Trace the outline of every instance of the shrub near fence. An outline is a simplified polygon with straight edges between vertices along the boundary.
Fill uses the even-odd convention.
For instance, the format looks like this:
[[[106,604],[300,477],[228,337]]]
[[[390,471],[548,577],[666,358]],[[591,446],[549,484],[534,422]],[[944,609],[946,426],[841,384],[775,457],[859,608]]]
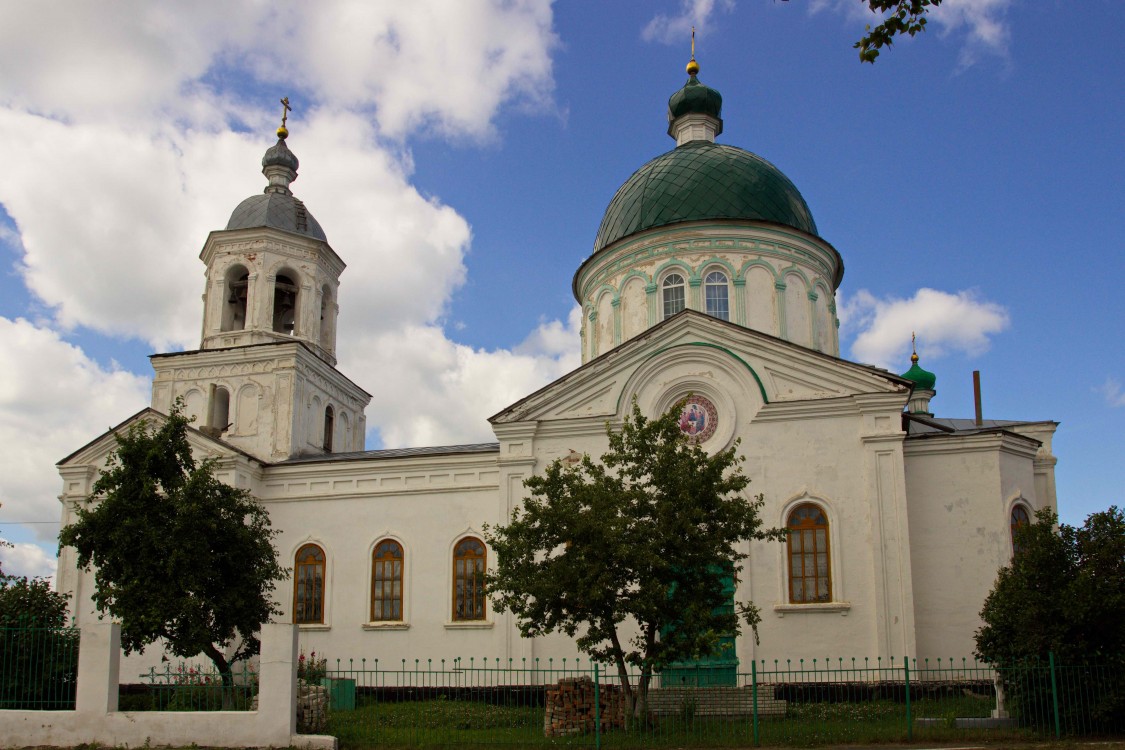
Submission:
[[[72,710],[75,704],[79,645],[79,631],[74,628],[15,627],[0,629],[0,710]]]
[[[812,746],[832,743],[1033,739],[1048,736],[1089,736],[1124,730],[1098,719],[1108,708],[1106,675],[1089,681],[1089,668],[1027,665],[999,670],[965,661],[817,659],[752,663],[731,686],[684,687],[684,668],[675,670],[675,685],[655,678],[646,715],[624,727],[613,717],[601,717],[609,696],[621,694],[616,670],[580,661],[459,659],[450,661],[338,661],[327,668],[326,680],[342,682],[355,709],[330,711],[328,732],[339,737],[342,747],[472,745],[643,747],[784,745]],[[1046,713],[997,692],[997,683],[1020,696],[1019,684],[1047,688],[1050,708]],[[572,715],[564,723],[557,720],[559,707],[549,708],[562,694],[582,693],[561,709]],[[334,685],[333,701],[337,701],[341,685]],[[1123,675],[1113,672],[1119,686]]]

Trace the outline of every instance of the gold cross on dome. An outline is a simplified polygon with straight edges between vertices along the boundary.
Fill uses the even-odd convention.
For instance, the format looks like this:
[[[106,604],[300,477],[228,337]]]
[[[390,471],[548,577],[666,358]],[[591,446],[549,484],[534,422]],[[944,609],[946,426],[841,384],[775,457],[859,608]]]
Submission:
[[[285,97],[280,100],[280,102],[283,106],[282,129],[286,126],[288,112],[293,110],[290,105],[288,97]]]

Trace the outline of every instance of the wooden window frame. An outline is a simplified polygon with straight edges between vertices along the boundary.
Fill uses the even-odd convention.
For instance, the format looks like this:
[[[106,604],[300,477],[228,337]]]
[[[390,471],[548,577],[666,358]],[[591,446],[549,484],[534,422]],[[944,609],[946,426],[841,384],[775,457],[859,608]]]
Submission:
[[[377,543],[372,552],[371,591],[370,622],[404,622],[404,582],[405,552],[401,543],[394,539],[384,538]],[[392,554],[390,558],[380,558],[380,552],[385,548],[389,549],[391,545],[398,550],[397,558]],[[378,596],[381,583],[385,595],[388,582],[390,586],[390,596]],[[386,602],[390,603],[390,616],[386,615]],[[393,614],[397,602],[397,617]],[[389,565],[390,575],[385,574]],[[397,596],[395,585],[397,583]],[[377,603],[381,605],[377,609]]]
[[[487,620],[487,599],[485,595],[483,576],[487,568],[487,547],[478,537],[466,536],[458,540],[454,546],[452,560],[452,621],[457,622],[481,622]],[[463,581],[467,583],[467,593],[465,598],[470,600],[473,610],[465,615],[463,606],[459,606],[459,591],[466,590],[459,586]],[[473,563],[473,575],[471,579],[458,569],[458,562],[478,561]],[[471,553],[467,550],[462,550],[463,546],[474,541],[479,547],[479,554]]]
[[[786,543],[786,560],[788,599],[790,604],[821,604],[833,601],[831,546],[830,523],[826,511],[819,505],[812,503],[802,503],[790,511],[786,520],[786,527],[788,531]],[[808,517],[797,522],[796,516],[803,511],[813,510],[824,520],[822,524]],[[805,569],[805,558],[810,554],[806,547],[810,539],[812,544],[813,568],[810,575]],[[807,595],[810,583],[814,592],[819,591],[822,579],[826,584],[826,594]],[[817,570],[817,557],[823,553],[825,564],[823,577]],[[817,530],[823,530],[824,549],[820,550],[817,541]],[[801,571],[794,570],[794,555],[799,555]],[[801,585],[801,597],[796,596],[794,583],[799,581]]]
[[[299,548],[294,556],[293,623],[298,624],[325,624],[326,577],[327,557],[323,548],[317,543],[306,543]],[[313,577],[314,590],[313,594],[318,600],[311,617],[306,617],[307,604],[302,606],[301,590],[303,585],[307,586],[308,582],[304,581],[304,571],[310,568],[314,570]],[[315,589],[316,578],[315,571],[319,567],[319,592]],[[319,553],[320,559],[316,560],[314,550]]]

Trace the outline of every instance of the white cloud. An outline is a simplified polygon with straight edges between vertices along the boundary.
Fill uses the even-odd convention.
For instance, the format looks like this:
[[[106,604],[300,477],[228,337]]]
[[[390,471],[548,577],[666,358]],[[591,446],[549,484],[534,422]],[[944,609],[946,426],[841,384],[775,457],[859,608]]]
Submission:
[[[1105,382],[1101,387],[1097,389],[1104,397],[1107,403],[1110,407],[1119,408],[1125,407],[1125,391],[1120,381],[1112,377],[1107,377]]]
[[[879,299],[865,289],[841,301],[839,309],[842,335],[854,338],[850,351],[853,359],[891,369],[902,366],[910,347],[912,331],[917,333],[919,354],[925,359],[937,359],[952,350],[978,356],[990,347],[989,337],[1006,329],[1009,324],[1008,312],[1001,305],[980,299],[974,291],[962,291],[955,294],[922,287],[909,300],[890,297]]]
[[[18,577],[38,578],[46,578],[53,581],[57,568],[57,559],[38,545],[29,543],[14,543],[9,546],[0,543],[0,567],[6,575]]]
[[[577,367],[580,361],[579,342],[580,309],[574,308],[565,326],[557,320],[543,323],[515,350],[479,350],[448,340],[436,326],[411,326],[363,335],[349,349],[343,371],[378,373],[376,382],[368,385],[374,397],[367,411],[369,424],[377,425],[384,444],[388,447],[494,441],[487,417]]]
[[[62,340],[56,333],[21,319],[11,320],[0,317],[0,370],[0,444],[4,451],[4,471],[0,473],[0,505],[4,518],[21,521],[49,521],[59,516],[58,496],[62,487],[54,463],[148,404],[149,381],[124,371],[102,368],[73,345]],[[30,530],[51,535],[57,530],[50,525],[34,525]]]
[[[929,16],[931,21],[939,27],[942,35],[964,32],[966,39],[959,55],[959,67],[963,69],[975,64],[983,55],[993,55],[1007,59],[1010,39],[1010,28],[1005,16],[1013,0],[945,0],[941,5],[931,10]]]
[[[690,39],[693,26],[700,37],[704,33],[710,22],[712,14],[718,11],[728,11],[734,8],[734,0],[680,0],[680,14],[670,16],[663,13],[658,14],[649,21],[642,31],[642,38],[647,41],[655,41],[666,44],[686,46]]]
[[[0,1],[0,66],[6,77],[0,93],[0,200],[18,233],[2,239],[18,255],[17,269],[34,298],[36,321],[0,319],[0,440],[8,460],[0,484],[4,518],[42,520],[58,517],[56,461],[148,403],[147,379],[99,366],[59,333],[85,327],[112,337],[141,339],[157,350],[197,347],[204,268],[197,257],[209,231],[222,227],[239,201],[263,189],[260,161],[281,110],[275,96],[287,93],[294,105],[289,143],[303,163],[294,189],[323,225],[334,248],[349,265],[341,283],[340,368],[376,394],[367,422],[390,446],[492,439],[485,417],[578,364],[577,319],[545,322],[513,351],[473,349],[446,338],[440,325],[453,291],[462,284],[472,235],[468,221],[438,199],[423,197],[411,183],[412,159],[406,139],[418,133],[456,139],[495,139],[501,110],[542,111],[553,106],[552,52],[557,45],[549,0],[377,3],[154,4],[143,2],[65,6]],[[241,91],[278,90],[261,102],[246,102]]]

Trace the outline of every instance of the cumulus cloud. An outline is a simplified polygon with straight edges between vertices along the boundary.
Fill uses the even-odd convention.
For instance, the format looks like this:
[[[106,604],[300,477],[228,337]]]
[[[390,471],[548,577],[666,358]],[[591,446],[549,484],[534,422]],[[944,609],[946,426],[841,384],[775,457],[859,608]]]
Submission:
[[[854,338],[851,348],[852,359],[891,369],[900,366],[909,350],[912,332],[917,332],[919,353],[927,359],[938,358],[953,350],[972,355],[981,354],[990,347],[990,337],[1006,329],[1009,324],[1008,312],[1001,305],[980,299],[974,291],[962,291],[955,294],[922,287],[909,300],[892,297],[878,298],[865,289],[844,299],[839,308],[842,335]]]
[[[1013,0],[943,0],[941,5],[930,9],[927,17],[929,30],[936,30],[940,35],[963,39],[957,67],[963,69],[973,65],[987,54],[1007,59],[1010,36],[1010,28],[1005,16]],[[810,15],[828,10],[837,12],[845,16],[849,21],[875,25],[882,16],[873,14],[866,3],[853,0],[813,0],[810,4]]]
[[[464,281],[472,234],[469,222],[438,198],[424,197],[412,184],[411,136],[484,141],[501,136],[495,125],[500,111],[541,112],[553,108],[552,54],[557,45],[549,0],[384,3],[356,4],[349,2],[155,5],[137,0],[106,7],[0,2],[0,68],[6,71],[0,95],[0,204],[13,221],[0,240],[15,253],[18,276],[33,295],[35,321],[0,319],[0,354],[8,365],[0,376],[0,440],[10,460],[0,482],[4,517],[23,521],[57,517],[58,480],[53,463],[148,403],[148,379],[98,364],[63,337],[70,331],[86,328],[115,339],[140,339],[158,350],[198,347],[204,269],[197,256],[209,231],[222,227],[239,200],[261,191],[260,159],[280,112],[276,90],[294,103],[289,144],[301,159],[300,179],[292,186],[325,228],[332,246],[349,265],[341,282],[340,368],[376,395],[367,423],[389,446],[491,439],[485,417],[578,364],[577,318],[544,322],[513,350],[478,350],[450,340],[440,328],[452,294]],[[246,92],[271,91],[256,102]]]
[[[1125,407],[1125,391],[1120,381],[1112,377],[1107,377],[1103,385],[1097,389],[1104,397],[1107,404],[1111,407],[1120,408]]]
[[[18,577],[38,578],[46,578],[53,581],[57,568],[57,559],[47,553],[39,546],[29,543],[14,543],[10,545],[3,544],[4,540],[0,539],[0,567],[6,575]]]
[[[383,444],[389,447],[484,442],[494,440],[487,417],[578,366],[580,362],[579,342],[580,308],[573,309],[565,325],[558,321],[543,322],[515,349],[480,350],[448,340],[436,326],[411,326],[364,335],[348,352],[345,371],[380,373],[378,384],[367,412],[369,422],[377,425]]]
[[[7,363],[0,371],[0,445],[5,450],[4,471],[0,473],[0,510],[4,518],[21,521],[45,521],[59,517],[60,481],[54,463],[148,404],[149,380],[118,369],[104,369],[53,331],[20,319],[12,320],[0,317],[0,362]],[[29,528],[43,536],[53,535],[57,528],[47,525],[36,525]]]
[[[653,17],[642,30],[642,38],[647,41],[653,41],[673,45],[684,45],[690,38],[692,27],[696,29],[697,34],[702,35],[710,22],[713,14],[731,10],[734,6],[733,0],[681,0],[680,14],[672,15],[660,13]]]

